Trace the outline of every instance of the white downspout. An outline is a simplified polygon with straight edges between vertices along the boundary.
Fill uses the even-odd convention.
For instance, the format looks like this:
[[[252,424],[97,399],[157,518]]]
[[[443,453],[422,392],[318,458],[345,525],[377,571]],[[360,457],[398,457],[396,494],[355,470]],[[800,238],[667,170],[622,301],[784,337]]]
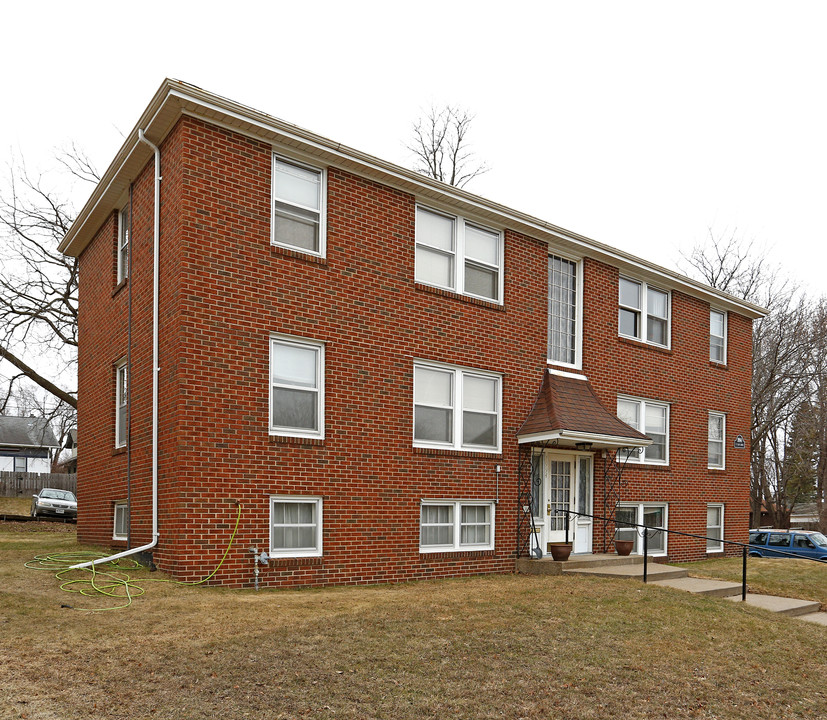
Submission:
[[[161,159],[159,148],[146,138],[143,129],[138,129],[138,139],[152,148],[155,158],[154,203],[154,223],[153,227],[154,241],[153,268],[153,375],[152,398],[152,538],[148,544],[89,562],[74,565],[69,569],[76,569],[107,562],[152,549],[157,545],[159,535],[158,528],[158,455],[159,373],[159,299],[160,277],[160,203]]]

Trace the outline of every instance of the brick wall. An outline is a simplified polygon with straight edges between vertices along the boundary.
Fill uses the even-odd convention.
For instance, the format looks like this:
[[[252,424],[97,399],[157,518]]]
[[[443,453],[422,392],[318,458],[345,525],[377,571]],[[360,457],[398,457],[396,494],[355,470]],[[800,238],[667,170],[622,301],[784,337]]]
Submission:
[[[508,230],[505,236],[505,301],[503,307],[443,292],[414,283],[414,197],[335,168],[328,169],[327,258],[312,258],[270,246],[270,146],[185,116],[163,143],[161,369],[159,475],[161,506],[156,564],[184,580],[198,579],[214,569],[223,554],[242,505],[237,537],[214,582],[248,586],[253,578],[249,546],[269,547],[269,496],[279,494],[324,497],[324,556],[272,562],[260,575],[263,585],[314,585],[376,582],[513,570],[516,544],[517,431],[531,407],[546,364],[546,273],[548,246]],[[727,536],[747,529],[748,451],[728,451],[727,471],[706,471],[706,410],[728,411],[727,436],[749,431],[749,321],[730,315],[729,366],[718,368],[708,362],[708,304],[673,292],[673,344],[669,353],[617,339],[617,269],[589,260],[585,261],[584,369],[607,406],[613,408],[618,392],[672,402],[671,462],[669,468],[634,468],[624,500],[668,500],[671,528],[704,531],[707,500],[727,502]],[[152,163],[133,181],[133,273],[122,289],[114,289],[116,215],[106,222],[81,257],[79,438],[84,451],[79,460],[80,538],[87,542],[111,542],[113,501],[126,498],[129,457],[134,544],[149,541],[151,407]],[[437,361],[503,373],[502,455],[412,448],[413,359]],[[324,441],[271,437],[268,432],[269,334],[280,333],[325,342],[326,416]],[[424,498],[495,499],[497,465],[502,465],[494,551],[419,554],[419,502]],[[114,450],[114,363],[126,354],[129,292],[132,296],[132,436],[129,452]],[[701,554],[698,543],[676,543],[669,548],[679,559]],[[595,471],[596,509],[603,468],[598,452]]]

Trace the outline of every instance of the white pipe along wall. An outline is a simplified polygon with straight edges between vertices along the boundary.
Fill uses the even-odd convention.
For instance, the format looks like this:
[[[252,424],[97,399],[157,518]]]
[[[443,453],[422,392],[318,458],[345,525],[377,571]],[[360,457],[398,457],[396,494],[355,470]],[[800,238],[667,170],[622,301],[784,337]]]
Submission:
[[[158,415],[159,375],[160,371],[159,360],[159,316],[160,260],[160,203],[161,159],[159,148],[146,138],[143,129],[138,129],[139,142],[145,143],[153,150],[155,159],[153,244],[153,374],[152,397],[152,540],[147,544],[89,562],[74,565],[70,569],[76,569],[107,562],[149,550],[156,546],[159,538],[158,525]]]

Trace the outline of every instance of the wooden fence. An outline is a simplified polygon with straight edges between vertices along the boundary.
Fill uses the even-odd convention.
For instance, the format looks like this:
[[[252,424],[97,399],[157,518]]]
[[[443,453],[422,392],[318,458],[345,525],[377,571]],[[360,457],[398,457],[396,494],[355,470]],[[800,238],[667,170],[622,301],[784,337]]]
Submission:
[[[7,471],[0,471],[0,497],[24,497],[36,494],[45,487],[69,490],[76,494],[76,474],[44,474]]]

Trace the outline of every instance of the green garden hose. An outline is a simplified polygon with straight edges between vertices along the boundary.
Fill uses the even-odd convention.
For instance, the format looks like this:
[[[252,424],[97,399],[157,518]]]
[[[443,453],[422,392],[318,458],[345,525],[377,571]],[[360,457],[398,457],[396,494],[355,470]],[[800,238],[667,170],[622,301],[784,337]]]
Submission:
[[[196,581],[182,581],[148,578],[138,581],[133,580],[125,571],[141,569],[143,565],[131,558],[122,558],[103,564],[108,570],[102,571],[98,569],[101,565],[92,565],[74,571],[72,566],[92,560],[106,557],[105,554],[87,551],[81,551],[38,555],[32,560],[25,563],[25,568],[41,570],[57,570],[54,576],[60,583],[60,589],[67,592],[74,592],[86,597],[102,595],[111,598],[126,599],[123,603],[109,607],[92,608],[88,609],[93,612],[122,609],[130,606],[134,597],[139,597],[147,592],[142,584],[153,582],[160,582],[181,585],[200,585],[213,578],[225,561],[236,536],[243,506],[238,502],[238,510],[234,528],[222,557],[217,566],[205,577]],[[66,578],[72,572],[84,572],[87,576]]]

